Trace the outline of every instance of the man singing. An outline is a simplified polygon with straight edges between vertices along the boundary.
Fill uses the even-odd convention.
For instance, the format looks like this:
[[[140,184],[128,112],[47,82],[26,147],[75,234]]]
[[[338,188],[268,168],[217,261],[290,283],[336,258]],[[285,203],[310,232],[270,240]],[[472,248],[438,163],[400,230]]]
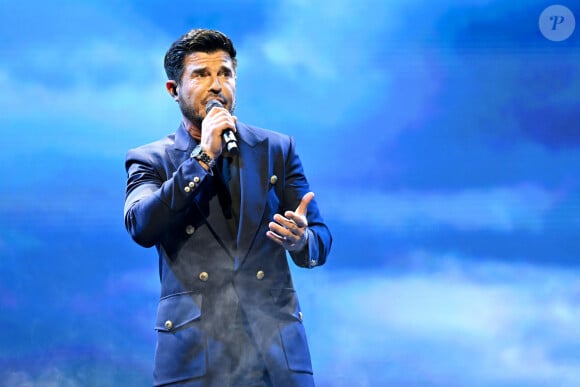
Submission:
[[[161,292],[155,329],[158,333],[154,373],[154,386],[314,386],[312,366],[300,308],[288,265],[287,252],[295,264],[304,268],[313,268],[324,264],[331,248],[332,237],[321,216],[305,175],[292,137],[243,123],[234,116],[236,84],[236,51],[230,39],[218,30],[195,29],[188,32],[172,44],[165,56],[166,88],[181,110],[182,120],[176,132],[158,141],[130,150],[126,156],[127,183],[124,215],[126,228],[136,242],[145,247],[156,246],[159,258]]]

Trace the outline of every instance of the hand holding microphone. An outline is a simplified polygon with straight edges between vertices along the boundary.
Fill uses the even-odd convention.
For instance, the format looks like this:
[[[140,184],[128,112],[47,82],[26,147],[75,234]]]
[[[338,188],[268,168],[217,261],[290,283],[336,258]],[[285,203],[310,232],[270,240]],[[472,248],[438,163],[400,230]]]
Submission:
[[[233,155],[238,155],[239,151],[237,140],[233,131],[229,128],[222,131],[222,139],[226,149],[229,153]],[[207,102],[206,107],[206,114],[209,114],[211,110],[215,107],[220,108],[224,108],[223,104],[219,101],[215,99],[212,99]]]

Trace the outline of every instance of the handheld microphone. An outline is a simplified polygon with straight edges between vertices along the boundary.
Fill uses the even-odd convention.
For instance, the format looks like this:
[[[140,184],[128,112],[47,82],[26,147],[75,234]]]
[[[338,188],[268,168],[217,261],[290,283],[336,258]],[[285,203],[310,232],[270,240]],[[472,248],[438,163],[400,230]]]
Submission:
[[[231,129],[226,129],[222,134],[223,141],[226,145],[226,149],[229,153],[233,155],[238,155],[239,151],[237,140],[234,133]],[[220,101],[214,99],[210,99],[206,105],[206,115],[215,107],[223,108],[224,107]]]

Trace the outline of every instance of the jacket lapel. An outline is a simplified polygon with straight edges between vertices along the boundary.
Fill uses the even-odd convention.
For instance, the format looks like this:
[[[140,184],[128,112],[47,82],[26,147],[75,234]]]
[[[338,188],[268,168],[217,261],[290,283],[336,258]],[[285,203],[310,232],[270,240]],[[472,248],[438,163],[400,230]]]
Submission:
[[[206,211],[198,206],[199,213],[203,215],[210,229],[215,236],[219,243],[233,259],[235,254],[234,237],[231,232],[223,214],[222,207],[217,194],[211,196],[208,206],[208,210]],[[176,169],[190,157],[190,153],[194,149],[198,142],[190,136],[182,123],[175,134],[175,139],[174,150],[170,155]],[[212,180],[207,183],[216,185],[221,183],[212,181],[220,178],[216,175],[212,176],[208,175],[205,179]]]
[[[174,151],[169,154],[176,169],[184,162],[189,158],[191,152],[197,144],[197,143],[189,134],[185,128],[183,122],[181,124],[175,133],[174,142]]]
[[[240,218],[237,238],[238,254],[237,259],[244,260],[259,229],[266,202],[266,198],[268,187],[269,159],[270,157],[268,143],[265,138],[260,138],[246,126],[242,123],[238,123],[238,144],[240,151],[239,169],[240,183]]]

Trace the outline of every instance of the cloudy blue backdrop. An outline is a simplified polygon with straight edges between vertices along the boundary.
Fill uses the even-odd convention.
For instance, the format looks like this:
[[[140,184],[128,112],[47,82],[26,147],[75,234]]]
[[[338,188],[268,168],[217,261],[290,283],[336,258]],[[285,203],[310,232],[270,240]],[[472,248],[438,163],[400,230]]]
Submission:
[[[237,114],[241,120],[294,135],[309,178],[336,241],[327,265],[312,271],[294,270],[308,331],[318,386],[580,386],[580,106],[580,30],[563,42],[552,42],[540,34],[537,20],[550,1],[451,0],[429,1],[304,0],[246,1],[5,1],[0,6],[0,166],[0,384],[10,386],[149,386],[155,341],[153,327],[158,293],[157,263],[154,251],[137,247],[125,232],[122,217],[125,184],[124,159],[126,150],[176,130],[180,112],[164,90],[163,55],[173,40],[194,26],[221,29],[235,40],[239,54]],[[576,1],[561,1],[579,17],[580,7]]]

